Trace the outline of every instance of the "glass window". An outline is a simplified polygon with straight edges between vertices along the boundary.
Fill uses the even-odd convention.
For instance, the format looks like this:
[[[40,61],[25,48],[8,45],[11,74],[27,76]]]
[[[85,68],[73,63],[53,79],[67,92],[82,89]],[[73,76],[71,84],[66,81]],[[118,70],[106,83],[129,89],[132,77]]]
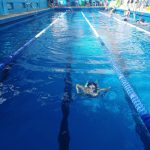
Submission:
[[[26,3],[22,3],[22,7],[25,8],[26,8]]]
[[[12,2],[8,2],[7,5],[7,9],[9,10],[13,10],[14,8],[13,3]]]
[[[36,5],[38,9],[39,6],[39,3],[37,1]]]

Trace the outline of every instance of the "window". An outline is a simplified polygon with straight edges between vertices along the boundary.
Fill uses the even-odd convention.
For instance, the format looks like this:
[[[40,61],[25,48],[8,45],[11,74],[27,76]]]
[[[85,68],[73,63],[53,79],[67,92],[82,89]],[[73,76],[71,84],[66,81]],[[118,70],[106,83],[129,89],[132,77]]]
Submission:
[[[26,3],[23,2],[22,5],[23,8],[26,8]]]
[[[37,9],[39,7],[39,3],[37,1],[36,5]]]
[[[14,8],[14,6],[12,2],[8,2],[7,5],[7,9],[9,10],[13,10]]]

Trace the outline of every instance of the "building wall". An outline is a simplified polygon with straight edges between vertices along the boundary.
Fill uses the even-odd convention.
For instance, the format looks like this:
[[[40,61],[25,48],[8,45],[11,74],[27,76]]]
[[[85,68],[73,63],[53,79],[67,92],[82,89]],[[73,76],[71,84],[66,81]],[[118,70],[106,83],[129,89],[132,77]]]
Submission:
[[[104,2],[106,0],[54,0],[56,2],[57,1],[59,6],[60,5],[65,5],[78,6],[84,6],[88,3],[91,3],[92,7],[93,6],[99,5],[97,3],[101,2],[100,1]],[[69,3],[70,4],[67,3],[68,1]],[[109,1],[111,0],[107,0]]]
[[[17,13],[27,11],[35,10],[45,8],[49,7],[48,6],[48,0],[0,0],[0,15],[13,13]]]
[[[0,13],[1,15],[3,10],[2,6],[2,2],[0,0]]]

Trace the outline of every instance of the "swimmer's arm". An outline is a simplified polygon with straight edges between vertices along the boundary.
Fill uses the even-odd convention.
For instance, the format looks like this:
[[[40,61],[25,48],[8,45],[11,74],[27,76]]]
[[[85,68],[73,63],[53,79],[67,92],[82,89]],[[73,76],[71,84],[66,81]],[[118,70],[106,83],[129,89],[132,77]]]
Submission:
[[[147,26],[150,26],[150,24],[148,23],[144,23],[146,22],[140,24]]]
[[[111,87],[107,87],[109,88],[102,88],[98,89],[96,93],[92,93],[90,94],[94,97],[98,96],[100,92],[109,91]]]
[[[98,92],[99,93],[103,91],[108,91],[112,88],[110,87],[106,88],[102,88],[98,89],[97,93]]]
[[[98,89],[96,93],[92,93],[90,94],[94,97],[98,96],[100,92],[107,91],[109,91],[111,87],[107,87],[109,88],[104,88]]]
[[[84,91],[84,86],[80,85],[81,84],[76,84],[76,90],[79,95],[80,91],[80,90]]]

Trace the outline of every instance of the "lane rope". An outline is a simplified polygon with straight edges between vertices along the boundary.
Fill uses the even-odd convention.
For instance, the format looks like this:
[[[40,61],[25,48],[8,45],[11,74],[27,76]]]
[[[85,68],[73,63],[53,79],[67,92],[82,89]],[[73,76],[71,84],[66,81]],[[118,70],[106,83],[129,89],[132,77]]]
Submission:
[[[59,19],[66,14],[66,12],[62,14],[50,24],[45,28],[37,34],[31,39],[22,46],[7,58],[1,63],[0,64],[0,72],[2,70],[13,61],[14,61],[14,60],[23,50],[37,39],[43,35],[49,28],[57,22],[58,22]]]

